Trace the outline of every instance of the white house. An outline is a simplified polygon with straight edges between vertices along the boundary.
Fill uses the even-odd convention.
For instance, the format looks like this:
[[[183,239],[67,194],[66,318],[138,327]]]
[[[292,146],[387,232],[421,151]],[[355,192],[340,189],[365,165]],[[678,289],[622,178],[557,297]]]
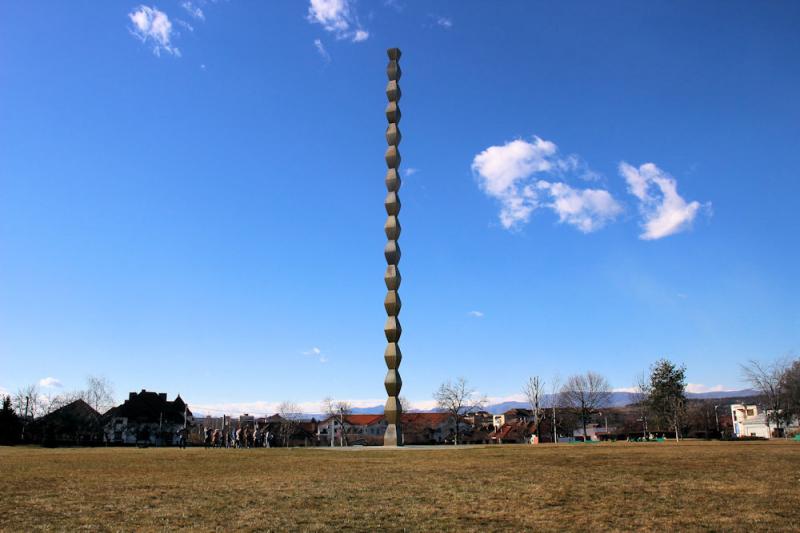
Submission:
[[[771,434],[770,427],[767,423],[766,412],[759,412],[757,405],[731,404],[731,410],[733,425],[733,432],[736,437],[755,437],[770,438]]]

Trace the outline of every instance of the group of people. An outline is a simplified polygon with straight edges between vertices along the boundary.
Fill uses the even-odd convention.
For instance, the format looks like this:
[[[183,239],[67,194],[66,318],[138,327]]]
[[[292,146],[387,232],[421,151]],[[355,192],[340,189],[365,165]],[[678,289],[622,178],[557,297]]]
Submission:
[[[208,428],[204,429],[204,444],[206,448],[212,447],[217,448],[270,448],[274,437],[267,429],[259,429],[248,426],[235,429],[227,429],[223,430]]]

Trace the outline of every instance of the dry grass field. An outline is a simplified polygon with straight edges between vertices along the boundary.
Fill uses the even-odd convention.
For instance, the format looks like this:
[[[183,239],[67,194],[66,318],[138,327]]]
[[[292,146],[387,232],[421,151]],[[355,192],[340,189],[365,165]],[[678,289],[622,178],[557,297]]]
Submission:
[[[364,449],[358,451],[306,449],[237,450],[171,449],[80,449],[0,448],[1,495],[0,500],[0,529],[8,531],[57,530],[216,530],[303,531],[307,530],[400,531],[647,530],[779,531],[800,529],[800,442],[685,443],[671,443],[478,447],[391,451]]]

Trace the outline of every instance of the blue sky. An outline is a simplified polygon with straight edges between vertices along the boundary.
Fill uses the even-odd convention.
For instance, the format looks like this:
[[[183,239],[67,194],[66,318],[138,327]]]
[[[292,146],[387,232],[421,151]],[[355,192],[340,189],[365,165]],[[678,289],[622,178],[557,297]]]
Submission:
[[[489,397],[513,397],[529,374],[552,378],[593,369],[624,389],[659,356],[687,364],[692,390],[741,388],[739,364],[751,358],[767,360],[800,352],[797,206],[800,160],[800,4],[789,2],[508,3],[448,2],[247,1],[4,2],[0,8],[0,386],[7,391],[47,378],[52,390],[79,388],[87,374],[103,374],[114,382],[119,397],[142,388],[182,394],[190,404],[266,411],[284,399],[311,405],[327,396],[377,403],[384,399],[383,258],[386,47],[402,48],[402,259],[403,395],[422,406],[442,380],[463,376]]]

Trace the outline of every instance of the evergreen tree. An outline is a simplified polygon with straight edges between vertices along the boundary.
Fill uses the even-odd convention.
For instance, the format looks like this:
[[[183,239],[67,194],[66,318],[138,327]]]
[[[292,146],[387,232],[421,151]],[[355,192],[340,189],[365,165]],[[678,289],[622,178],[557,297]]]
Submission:
[[[686,369],[684,365],[678,366],[667,359],[660,359],[651,368],[649,398],[650,409],[659,419],[662,424],[675,432],[676,442],[680,437],[680,426],[685,414],[686,397],[685,392],[686,385],[685,378]]]
[[[10,396],[4,396],[2,404],[2,409],[0,409],[0,444],[7,445],[17,443],[21,435],[22,424],[12,405],[12,401]]]

